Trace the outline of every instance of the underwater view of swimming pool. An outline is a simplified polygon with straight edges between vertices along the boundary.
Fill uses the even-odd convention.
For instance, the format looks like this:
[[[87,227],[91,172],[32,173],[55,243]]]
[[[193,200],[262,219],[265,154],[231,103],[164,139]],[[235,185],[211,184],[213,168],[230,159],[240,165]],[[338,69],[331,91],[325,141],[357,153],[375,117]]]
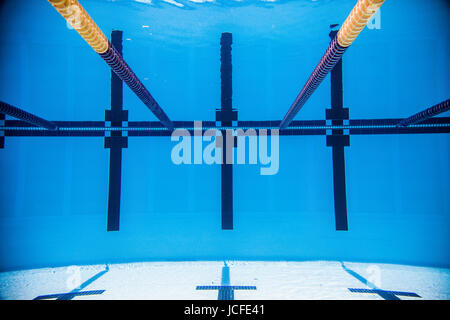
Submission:
[[[348,300],[450,300],[450,2],[445,0],[41,0],[23,1],[0,0],[0,300]],[[232,314],[246,311],[232,308],[223,312]],[[185,314],[201,312],[191,305]]]

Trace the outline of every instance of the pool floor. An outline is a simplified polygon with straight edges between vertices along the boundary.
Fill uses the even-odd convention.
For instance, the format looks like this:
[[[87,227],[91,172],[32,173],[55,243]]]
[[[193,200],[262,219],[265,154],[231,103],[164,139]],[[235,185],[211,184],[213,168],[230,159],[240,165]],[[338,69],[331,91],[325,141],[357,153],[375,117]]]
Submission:
[[[246,261],[198,261],[196,262],[152,262],[48,268],[0,273],[0,298],[11,300],[15,299],[30,300],[82,300],[131,299],[208,300],[285,300],[308,299],[336,299],[407,300],[450,299],[450,269],[422,267],[389,264],[357,263],[333,261],[283,262]]]

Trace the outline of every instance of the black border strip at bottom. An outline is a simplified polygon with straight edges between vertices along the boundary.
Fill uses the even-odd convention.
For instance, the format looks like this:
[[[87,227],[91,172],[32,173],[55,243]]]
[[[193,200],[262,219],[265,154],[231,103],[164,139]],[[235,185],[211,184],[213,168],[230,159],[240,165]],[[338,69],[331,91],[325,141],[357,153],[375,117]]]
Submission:
[[[385,301],[381,300],[373,301],[364,300],[354,301],[335,301],[331,300],[323,301],[311,300],[307,301],[295,300],[258,300],[236,301],[215,301],[181,300],[176,301],[160,300],[154,300],[150,301],[140,300],[115,301],[111,300],[99,301],[83,301],[61,301],[57,302],[41,301],[0,301],[1,308],[5,313],[9,307],[16,314],[24,313],[34,309],[38,312],[44,312],[48,308],[48,314],[60,315],[69,312],[76,318],[89,314],[93,317],[108,317],[105,312],[117,313],[117,308],[124,310],[130,310],[134,312],[146,314],[151,318],[157,315],[163,315],[165,319],[173,316],[174,319],[277,319],[292,318],[292,314],[300,318],[311,310],[314,314],[327,309],[332,310],[332,314],[341,312],[345,314],[349,310],[356,310],[355,307],[370,308],[372,316],[385,317],[389,309],[395,309],[407,317],[408,311],[412,314],[429,309],[429,314],[437,312],[439,308],[448,309],[448,301],[425,301],[421,300],[407,301]],[[204,313],[212,307],[219,309],[215,317]],[[188,310],[201,310],[202,314],[187,314]],[[230,308],[233,313],[228,317]],[[98,305],[92,309],[93,304]],[[250,312],[254,310],[259,312]]]

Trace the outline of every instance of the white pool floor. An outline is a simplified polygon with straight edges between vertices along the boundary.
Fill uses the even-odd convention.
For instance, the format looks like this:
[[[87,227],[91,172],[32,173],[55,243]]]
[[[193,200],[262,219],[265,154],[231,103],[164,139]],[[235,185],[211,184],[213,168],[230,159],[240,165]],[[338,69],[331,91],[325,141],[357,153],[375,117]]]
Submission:
[[[339,299],[365,299],[384,300],[395,299],[408,300],[443,299],[448,300],[450,296],[450,269],[421,267],[387,264],[359,263],[328,261],[294,262],[218,261],[206,262],[154,262],[48,268],[0,273],[0,299],[61,299],[84,300],[121,299],[217,300],[219,296],[243,300]]]

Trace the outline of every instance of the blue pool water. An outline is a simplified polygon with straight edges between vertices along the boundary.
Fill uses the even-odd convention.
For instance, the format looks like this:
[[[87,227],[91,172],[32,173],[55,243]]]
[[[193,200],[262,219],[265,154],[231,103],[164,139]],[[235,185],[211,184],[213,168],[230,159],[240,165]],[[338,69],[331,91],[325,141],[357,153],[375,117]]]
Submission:
[[[175,165],[171,159],[172,142],[169,137],[128,137],[128,148],[123,150],[120,232],[106,232],[109,171],[109,152],[102,137],[5,137],[5,148],[0,150],[0,271],[55,266],[135,261],[186,260],[338,260],[450,267],[450,137],[448,133],[414,134],[350,135],[350,147],[345,148],[346,183],[349,231],[335,231],[332,156],[324,135],[280,136],[279,169],[276,175],[260,175],[260,165],[235,165],[233,174],[234,208],[234,230],[221,230],[221,171],[218,165]],[[177,1],[85,0],[81,3],[108,37],[112,30],[123,30],[124,58],[173,121],[215,120],[215,110],[220,107],[220,37],[223,31],[233,33],[233,107],[239,111],[239,120],[281,120],[329,44],[330,24],[343,22],[356,2],[351,0],[243,1]],[[350,119],[403,118],[450,98],[450,6],[447,0],[387,0],[382,8],[378,27],[364,30],[345,54],[343,60],[344,106],[350,109]],[[0,3],[0,100],[53,121],[104,121],[106,109],[110,108],[110,70],[99,57],[45,0],[21,1],[7,0]],[[295,120],[325,120],[325,108],[330,108],[330,81],[328,76],[297,116]],[[124,108],[129,111],[129,121],[157,121],[155,117],[129,89],[124,87]]]

